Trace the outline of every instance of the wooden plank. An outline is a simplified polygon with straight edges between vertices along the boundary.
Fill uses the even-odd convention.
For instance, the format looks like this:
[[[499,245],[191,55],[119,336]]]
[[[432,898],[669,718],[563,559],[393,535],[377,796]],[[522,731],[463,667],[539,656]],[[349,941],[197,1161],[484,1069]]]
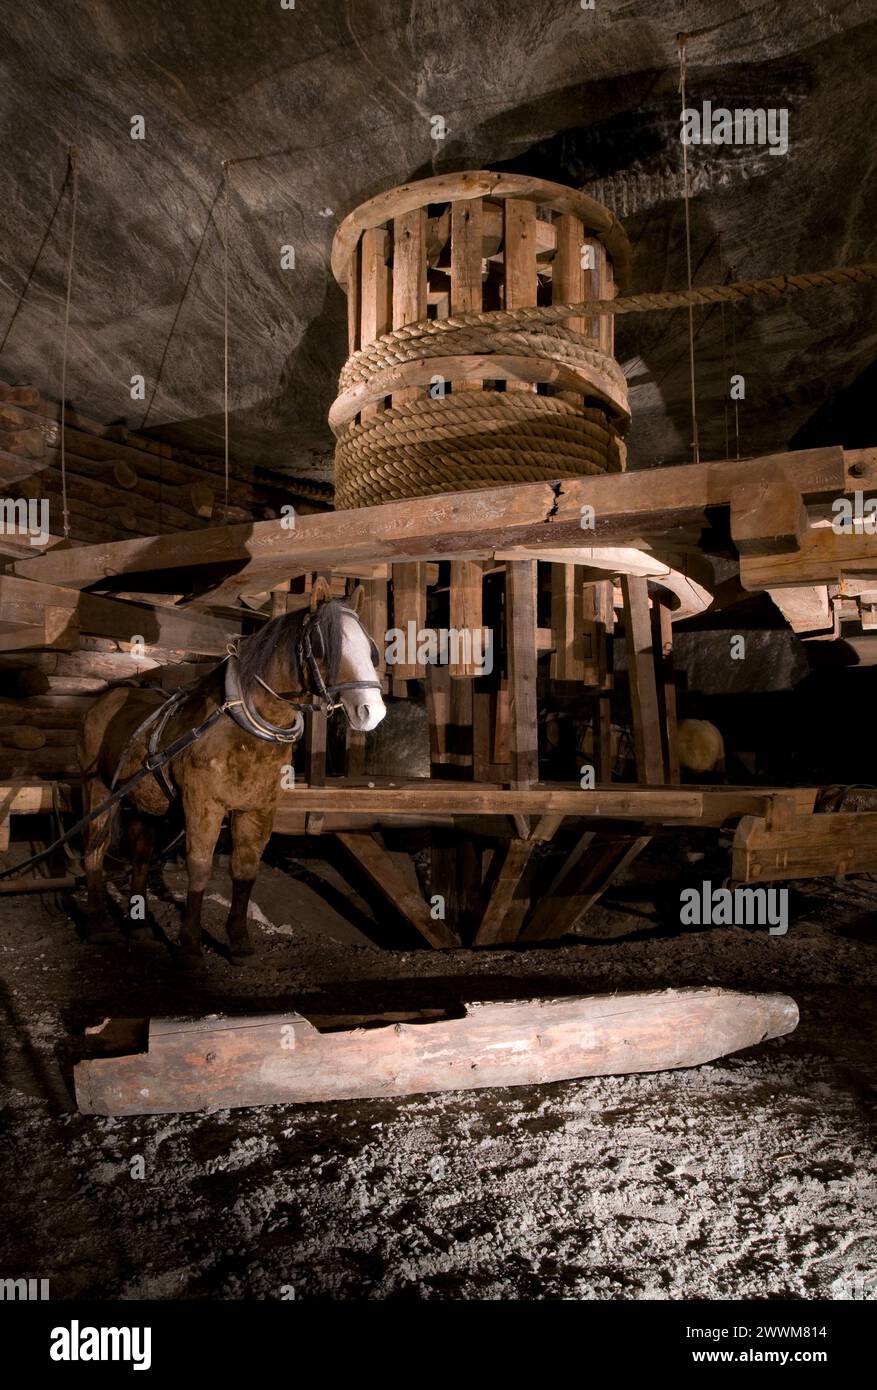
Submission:
[[[451,274],[450,313],[479,312],[483,309],[482,268],[484,224],[484,206],[482,198],[475,198],[465,201],[455,201],[451,206]],[[454,390],[471,391],[482,391],[481,381],[454,382]]]
[[[732,878],[741,883],[764,882],[824,876],[840,877],[853,873],[877,873],[877,813],[861,812],[857,813],[825,813],[795,817],[785,827],[772,829],[764,817],[748,816],[743,818],[736,830],[733,845]]]
[[[537,293],[537,245],[535,232],[536,212],[534,203],[509,197],[504,204],[504,247],[503,251],[504,305],[507,310],[536,305]],[[535,387],[519,380],[509,379],[506,383],[506,391],[534,391]]]
[[[389,233],[383,228],[372,228],[363,233],[360,249],[361,267],[360,322],[360,346],[364,348],[391,328],[390,277],[388,265],[389,243]],[[376,403],[364,407],[361,413],[363,421],[373,418],[383,411],[383,403]]]
[[[251,1105],[325,1101],[552,1082],[581,1076],[626,1074],[695,1066],[792,1031],[798,1022],[798,1008],[789,996],[702,988],[543,1000],[466,1004],[459,1017],[407,1022],[390,1015],[383,1026],[363,1027],[356,1017],[348,1027],[322,1033],[298,1012],[254,1017],[143,1021],[129,1031],[129,1050],[120,1054],[118,1021],[106,1021],[91,1032],[91,1047],[96,1050],[103,1032],[111,1056],[93,1056],[75,1064],[74,1079],[78,1107],[82,1113],[110,1115],[208,1111]]]
[[[589,909],[607,889],[615,877],[636,858],[650,842],[651,836],[614,837],[597,835],[587,843],[587,850],[570,869],[555,890],[544,895],[532,918],[521,934],[521,941],[557,939],[574,929]]]
[[[488,635],[483,626],[483,602],[482,585],[485,562],[463,560],[450,562],[450,625],[456,632],[469,635],[471,644],[469,661],[465,660],[465,651],[461,650],[458,659],[449,661],[450,676],[458,678],[471,677],[481,673],[482,666],[475,657],[486,655]],[[480,645],[480,651],[476,649],[476,638]]]
[[[371,880],[386,896],[401,915],[435,948],[455,947],[461,943],[456,935],[444,921],[431,919],[429,907],[419,893],[413,892],[407,880],[401,873],[391,857],[371,834],[339,831],[337,838],[353,857]]]
[[[807,513],[799,488],[781,471],[763,477],[757,481],[741,483],[732,490],[730,502],[730,517],[731,535],[740,555],[749,557],[771,555],[788,552],[797,553],[809,526]]]
[[[536,625],[536,563],[532,561],[512,561],[506,565],[506,644],[508,671],[510,753],[513,788],[524,788],[539,779],[536,687],[537,681]]]
[[[396,328],[426,319],[427,307],[426,207],[420,207],[395,217],[393,223],[392,312],[392,327]],[[422,393],[417,389],[393,391],[392,399],[394,407],[416,398]]]
[[[559,494],[549,483],[515,484],[471,492],[425,497],[344,512],[301,515],[293,531],[277,520],[205,529],[186,536],[185,572],[189,585],[198,566],[238,568],[234,581],[240,590],[271,587],[291,574],[317,567],[386,561],[474,557],[516,545],[548,550],[582,547],[582,505],[593,505],[597,529],[587,538],[596,545],[707,525],[711,507],[728,506],[732,487],[775,467],[784,467],[806,497],[837,497],[846,484],[845,450],[830,447],[743,461],[727,461],[564,480]],[[178,534],[52,551],[14,564],[15,575],[78,588],[121,574],[153,574],[182,568]]]
[[[487,903],[472,945],[483,946],[516,940],[521,921],[529,905],[529,894],[523,892],[526,873],[537,841],[532,838],[528,840],[513,839],[496,853],[500,863],[495,865],[487,887]]]
[[[652,606],[652,634],[659,704],[665,781],[672,785],[678,785],[681,780],[678,746],[675,675],[673,661],[673,639],[671,614],[667,605],[657,599]]]
[[[621,580],[624,603],[623,616],[627,653],[628,676],[633,717],[638,781],[656,786],[664,781],[661,729],[650,621],[647,580],[626,574]]]
[[[351,356],[360,346],[360,312],[361,292],[360,269],[360,246],[351,249],[346,279],[347,297],[348,339],[348,352]]]
[[[552,302],[557,304],[581,302],[587,298],[596,296],[589,293],[590,274],[582,264],[582,254],[585,244],[584,229],[581,220],[568,212],[555,217],[556,243],[556,252],[553,263],[552,286]],[[588,336],[594,336],[596,322],[595,318],[571,318],[563,321],[563,326],[572,331]]]
[[[877,534],[835,533],[830,526],[812,527],[803,535],[799,551],[757,556],[740,556],[740,580],[743,588],[750,591],[771,590],[791,585],[795,586],[839,583],[848,575],[877,575]]]
[[[551,630],[554,650],[550,660],[550,675],[553,680],[584,683],[586,675],[585,658],[584,571],[582,566],[553,564],[551,568]]]
[[[427,600],[427,579],[425,563],[398,564],[392,567],[392,590],[393,626],[405,635],[406,654],[416,656],[417,635],[425,627]],[[403,683],[401,690],[396,690],[396,683],[425,677],[425,666],[418,664],[416,660],[395,662],[391,669],[395,693],[405,695],[406,689]],[[412,632],[414,636],[414,653],[407,651]]]

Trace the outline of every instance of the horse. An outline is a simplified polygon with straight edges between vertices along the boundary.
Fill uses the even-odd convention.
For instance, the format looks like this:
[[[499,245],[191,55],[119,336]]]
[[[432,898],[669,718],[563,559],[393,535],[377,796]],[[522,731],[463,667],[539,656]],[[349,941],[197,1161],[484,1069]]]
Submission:
[[[157,824],[178,794],[185,822],[188,892],[177,949],[180,964],[193,965],[201,954],[201,912],[218,838],[225,817],[230,814],[232,899],[226,929],[233,961],[253,954],[247,923],[247,909],[259,864],[271,832],[284,769],[304,728],[304,717],[317,718],[342,706],[352,730],[372,731],[386,714],[377,670],[378,650],[358,615],[364,590],[359,586],[350,604],[332,598],[325,580],[316,580],[309,608],[272,619],[208,674],[170,698],[158,690],[127,686],[107,691],[91,707],[80,724],[77,745],[86,813],[93,812],[149,759],[213,716],[211,726],[169,763],[142,779],[127,795],[135,813],[131,828],[132,868],[130,898],[144,897]],[[118,803],[95,817],[85,830],[84,864],[87,886],[86,935],[94,937],[107,931],[102,868]]]

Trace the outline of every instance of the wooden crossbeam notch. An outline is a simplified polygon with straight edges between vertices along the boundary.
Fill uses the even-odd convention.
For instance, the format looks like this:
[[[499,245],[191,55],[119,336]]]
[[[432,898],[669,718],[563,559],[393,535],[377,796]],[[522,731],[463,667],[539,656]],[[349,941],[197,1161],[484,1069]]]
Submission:
[[[741,556],[756,556],[799,551],[808,527],[808,517],[800,489],[785,473],[780,471],[753,481],[741,482],[732,488],[730,502],[731,536]]]

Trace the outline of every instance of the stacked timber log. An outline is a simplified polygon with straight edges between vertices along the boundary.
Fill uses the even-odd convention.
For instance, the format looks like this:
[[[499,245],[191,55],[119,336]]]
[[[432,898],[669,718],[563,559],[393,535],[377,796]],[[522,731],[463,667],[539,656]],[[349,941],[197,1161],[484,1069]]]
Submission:
[[[49,585],[8,575],[0,575],[0,706],[4,715],[0,737],[0,777],[22,780],[75,775],[75,728],[92,699],[119,682],[148,683],[169,691],[195,678],[225,653],[228,641],[242,634],[244,618],[179,609],[169,604],[136,602]]]
[[[292,504],[303,514],[331,506],[332,490],[328,484],[290,478],[266,468],[232,462],[229,480],[229,506],[225,506],[224,460],[161,442],[121,426],[103,427],[68,407],[65,417],[64,436],[67,503],[71,540],[90,543],[198,529],[230,521],[259,520],[280,515],[282,506]],[[0,384],[0,486],[7,494],[13,485],[18,496],[49,500],[52,534],[60,534],[62,527],[61,425],[59,405],[42,401],[35,387]]]

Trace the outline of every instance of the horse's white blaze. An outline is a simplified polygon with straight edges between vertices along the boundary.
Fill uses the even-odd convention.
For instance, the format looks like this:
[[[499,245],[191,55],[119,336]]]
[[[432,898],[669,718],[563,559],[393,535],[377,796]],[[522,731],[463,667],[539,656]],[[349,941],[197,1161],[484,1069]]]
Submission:
[[[339,679],[344,682],[363,680],[363,686],[350,688],[342,691],[340,696],[352,728],[358,731],[366,732],[375,728],[385,716],[386,709],[380,688],[373,687],[365,683],[379,681],[379,676],[372,662],[369,639],[354,615],[344,613],[343,618],[343,650]]]

